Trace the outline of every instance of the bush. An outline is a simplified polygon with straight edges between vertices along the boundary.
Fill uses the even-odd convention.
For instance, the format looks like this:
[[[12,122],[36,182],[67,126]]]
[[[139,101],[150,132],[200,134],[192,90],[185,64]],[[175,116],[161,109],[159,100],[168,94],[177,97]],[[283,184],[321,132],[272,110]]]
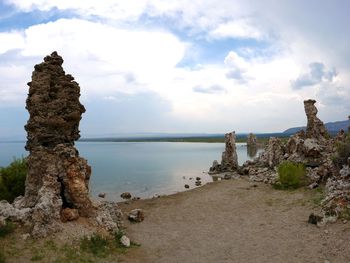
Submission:
[[[11,203],[17,196],[24,195],[25,187],[25,182],[27,171],[27,167],[25,159],[16,159],[8,166],[0,169],[0,200],[6,200]]]
[[[0,249],[0,263],[5,263],[6,261],[6,259],[4,254]]]
[[[287,162],[282,162],[278,167],[278,183],[277,183],[273,186],[278,189],[295,189],[303,185],[305,181],[306,177],[306,172],[305,167],[303,164],[290,162],[291,161],[285,161]]]
[[[337,154],[332,159],[333,162],[337,168],[341,169],[343,165],[347,164],[347,160],[350,156],[350,142],[349,138],[346,142],[342,142],[337,144]]]
[[[15,228],[15,225],[12,223],[8,221],[6,221],[5,225],[1,225],[0,228],[0,238],[4,237],[9,234],[13,232]]]

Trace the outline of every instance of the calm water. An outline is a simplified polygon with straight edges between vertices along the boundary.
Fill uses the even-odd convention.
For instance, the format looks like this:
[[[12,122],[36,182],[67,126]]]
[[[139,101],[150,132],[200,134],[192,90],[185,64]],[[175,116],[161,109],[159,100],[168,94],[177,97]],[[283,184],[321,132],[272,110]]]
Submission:
[[[157,194],[168,194],[185,190],[184,184],[189,184],[191,189],[194,187],[195,177],[201,177],[203,184],[213,179],[206,173],[211,165],[213,160],[221,160],[221,153],[224,149],[224,143],[194,143],[142,142],[80,142],[76,144],[81,156],[87,159],[92,168],[92,175],[90,183],[91,194],[95,196],[100,192],[105,192],[109,200],[120,200],[119,195],[123,192],[131,192],[133,196],[147,197],[151,197]],[[0,166],[6,166],[16,157],[26,156],[27,152],[24,149],[24,143],[0,143]],[[237,148],[238,160],[240,164],[252,157],[255,153],[248,153],[247,148],[245,144],[237,144]]]

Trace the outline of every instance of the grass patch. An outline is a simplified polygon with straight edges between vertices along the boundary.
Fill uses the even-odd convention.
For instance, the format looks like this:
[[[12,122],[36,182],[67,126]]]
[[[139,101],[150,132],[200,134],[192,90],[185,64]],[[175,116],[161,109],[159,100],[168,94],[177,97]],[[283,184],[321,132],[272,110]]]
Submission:
[[[324,187],[321,187],[321,186],[317,188],[311,191],[313,191],[313,194],[311,198],[312,203],[316,206],[321,206],[322,200],[324,200],[325,196],[326,196]]]
[[[6,263],[6,258],[2,250],[0,250],[0,263]]]
[[[80,248],[84,251],[91,253],[96,256],[99,257],[106,257],[109,249],[109,244],[108,240],[104,237],[98,234],[94,234],[90,237],[85,237],[81,239]]]
[[[286,161],[281,163],[278,167],[278,182],[272,186],[276,189],[282,190],[287,189],[296,189],[305,184],[306,178],[306,170],[304,165],[299,163],[295,163],[288,161]]]
[[[0,229],[0,238],[2,238],[13,232],[14,232],[15,226],[16,225],[9,221],[6,221],[4,226],[1,226]]]
[[[340,217],[340,219],[346,220],[350,220],[350,210],[349,208],[345,208],[342,212],[341,210]]]
[[[25,183],[27,171],[27,165],[25,159],[15,159],[9,166],[5,167],[0,167],[0,200],[6,200],[11,203],[17,196],[24,195],[25,187]]]

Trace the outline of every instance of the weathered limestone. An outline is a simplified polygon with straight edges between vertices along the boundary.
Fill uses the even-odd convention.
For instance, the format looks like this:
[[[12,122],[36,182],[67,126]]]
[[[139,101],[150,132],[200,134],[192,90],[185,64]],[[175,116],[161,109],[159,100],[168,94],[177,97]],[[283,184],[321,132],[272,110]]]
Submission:
[[[267,166],[267,167],[272,168],[279,164],[284,158],[284,149],[282,141],[278,138],[272,137],[269,140],[268,144],[260,157],[260,162],[261,162]]]
[[[256,135],[252,134],[254,133],[249,133],[247,137],[247,147],[257,147],[257,139]]]
[[[235,132],[233,132],[225,134],[225,150],[222,154],[222,158],[221,165],[222,169],[230,171],[231,170],[232,171],[238,168],[238,160],[236,151],[236,147],[235,143],[236,139]]]
[[[316,103],[316,101],[311,99],[304,101],[304,107],[307,118],[307,122],[306,135],[307,138],[311,138],[319,140],[324,140],[328,138],[329,138],[328,132],[327,131],[322,121],[316,116],[318,111],[314,104]]]
[[[225,134],[225,150],[222,154],[222,159],[220,164],[215,160],[213,163],[212,167],[210,167],[210,169],[209,173],[212,174],[224,172],[234,171],[237,170],[238,166],[238,161],[235,143],[236,138],[235,133],[236,132],[233,132]]]
[[[27,138],[26,148],[30,153],[27,159],[28,169],[25,186],[25,197],[15,199],[13,206],[5,202],[0,203],[0,216],[14,220],[30,224],[32,228],[31,233],[34,237],[45,236],[62,228],[61,221],[68,221],[75,220],[80,216],[94,218],[96,224],[108,230],[117,229],[118,225],[116,219],[118,212],[116,207],[111,204],[101,203],[93,203],[89,196],[89,181],[91,173],[91,169],[86,160],[80,157],[74,143],[79,137],[79,123],[85,110],[84,106],[79,101],[80,89],[78,84],[71,75],[65,73],[62,67],[63,59],[54,51],[50,56],[46,56],[43,62],[35,66],[32,76],[32,81],[27,84],[30,86],[26,106],[30,116],[26,126]]]

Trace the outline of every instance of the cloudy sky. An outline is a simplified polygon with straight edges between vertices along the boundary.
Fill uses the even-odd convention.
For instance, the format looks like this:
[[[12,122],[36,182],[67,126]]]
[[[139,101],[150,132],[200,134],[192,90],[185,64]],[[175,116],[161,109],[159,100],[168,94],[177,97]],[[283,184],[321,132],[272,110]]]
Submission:
[[[29,117],[24,108],[28,88],[25,84],[30,80],[34,65],[40,63],[44,56],[55,50],[64,58],[64,70],[75,77],[81,88],[81,100],[87,109],[81,124],[82,136],[123,133],[161,132],[180,133],[221,133],[233,130],[240,132],[265,132],[282,131],[290,127],[304,125],[306,121],[302,101],[309,98],[316,99],[320,118],[325,121],[345,120],[350,112],[350,1],[344,0],[185,0],[9,0],[0,0],[0,138],[25,135],[23,127]]]

